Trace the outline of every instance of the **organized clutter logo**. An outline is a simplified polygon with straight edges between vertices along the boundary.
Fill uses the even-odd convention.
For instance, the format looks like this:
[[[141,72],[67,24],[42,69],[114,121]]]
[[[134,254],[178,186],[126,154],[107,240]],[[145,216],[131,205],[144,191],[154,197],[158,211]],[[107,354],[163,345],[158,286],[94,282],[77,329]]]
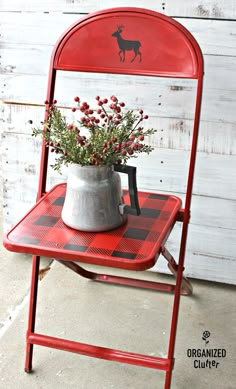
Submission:
[[[203,334],[202,338],[205,342],[205,346],[210,342],[207,340],[210,336],[210,332],[208,331],[204,331]]]
[[[192,359],[193,363],[193,367],[196,369],[214,368],[218,368],[222,360],[222,359],[226,357],[226,349],[222,348],[216,348],[210,347],[210,339],[209,339],[211,334],[209,330],[205,330],[202,335],[202,339],[204,342],[204,346],[201,348],[191,348],[187,349],[187,357]]]

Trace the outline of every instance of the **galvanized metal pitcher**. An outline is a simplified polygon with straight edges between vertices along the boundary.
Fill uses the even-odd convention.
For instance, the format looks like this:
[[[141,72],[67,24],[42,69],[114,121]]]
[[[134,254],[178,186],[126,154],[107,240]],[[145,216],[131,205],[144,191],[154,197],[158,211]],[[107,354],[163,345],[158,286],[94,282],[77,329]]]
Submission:
[[[110,230],[118,227],[126,222],[128,213],[139,215],[140,211],[138,202],[136,180],[136,168],[131,166],[124,165],[104,166],[83,166],[73,163],[70,167],[70,172],[68,176],[66,193],[64,205],[62,211],[62,219],[65,224],[74,229],[93,232]],[[125,205],[123,200],[120,175],[117,171],[128,174],[129,182],[130,206]]]

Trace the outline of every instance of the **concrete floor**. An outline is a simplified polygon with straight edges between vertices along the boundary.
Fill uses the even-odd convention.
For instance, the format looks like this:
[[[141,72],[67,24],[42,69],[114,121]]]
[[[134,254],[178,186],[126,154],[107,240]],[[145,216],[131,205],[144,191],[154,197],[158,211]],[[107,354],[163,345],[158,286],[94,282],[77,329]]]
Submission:
[[[94,283],[81,278],[58,263],[53,262],[50,269],[39,283],[39,294],[36,331],[48,335],[131,351],[166,357],[173,296],[162,293]],[[38,346],[34,347],[33,374],[24,374],[25,334],[27,325],[28,305],[31,260],[30,256],[9,253],[1,246],[0,277],[0,389],[126,389],[163,389],[164,373],[156,370],[100,360]],[[176,361],[173,373],[172,389],[236,389],[235,348],[236,338],[235,287],[202,281],[192,280],[194,291],[193,297],[181,297],[181,304],[175,356]],[[205,362],[207,358],[188,357],[188,349],[205,349],[205,342],[201,339],[204,330],[211,332],[207,348],[226,349],[226,357],[208,358],[219,363],[216,367],[199,368],[199,362]],[[137,276],[164,281],[172,277],[146,272]],[[42,268],[47,267],[49,262],[45,258],[42,262]]]

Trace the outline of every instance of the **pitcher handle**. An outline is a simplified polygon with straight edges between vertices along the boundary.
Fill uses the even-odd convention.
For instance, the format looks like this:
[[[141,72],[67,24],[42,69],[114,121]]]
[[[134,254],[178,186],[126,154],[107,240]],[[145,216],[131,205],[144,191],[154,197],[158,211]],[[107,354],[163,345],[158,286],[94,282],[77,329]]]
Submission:
[[[140,215],[141,211],[140,210],[138,198],[137,186],[136,177],[136,167],[127,165],[118,164],[114,164],[114,170],[117,172],[128,174],[128,187],[131,206],[126,205],[122,205],[123,207],[123,213],[136,215]]]

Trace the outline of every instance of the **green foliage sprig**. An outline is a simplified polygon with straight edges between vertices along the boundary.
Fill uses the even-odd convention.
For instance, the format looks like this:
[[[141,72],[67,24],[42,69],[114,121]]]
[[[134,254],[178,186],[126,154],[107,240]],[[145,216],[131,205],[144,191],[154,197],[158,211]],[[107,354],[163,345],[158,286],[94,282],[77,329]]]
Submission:
[[[48,119],[44,121],[42,128],[34,128],[32,135],[35,136],[41,135],[45,141],[51,152],[56,154],[54,169],[60,171],[62,164],[67,165],[71,163],[76,163],[82,165],[110,166],[116,163],[121,163],[125,164],[129,158],[136,157],[141,153],[145,153],[149,154],[154,148],[144,143],[145,136],[149,136],[155,133],[155,129],[144,129],[143,124],[143,120],[148,120],[148,115],[145,115],[142,109],[136,112],[132,110],[124,110],[125,102],[119,102],[117,96],[111,96],[109,100],[106,98],[102,99],[98,96],[96,97],[97,105],[96,110],[91,109],[87,102],[81,102],[79,97],[75,97],[76,107],[72,107],[72,112],[79,112],[83,115],[74,123],[68,123],[66,118],[57,106],[56,99],[50,106],[47,100],[44,104],[48,105]],[[86,129],[87,136],[82,133]]]

